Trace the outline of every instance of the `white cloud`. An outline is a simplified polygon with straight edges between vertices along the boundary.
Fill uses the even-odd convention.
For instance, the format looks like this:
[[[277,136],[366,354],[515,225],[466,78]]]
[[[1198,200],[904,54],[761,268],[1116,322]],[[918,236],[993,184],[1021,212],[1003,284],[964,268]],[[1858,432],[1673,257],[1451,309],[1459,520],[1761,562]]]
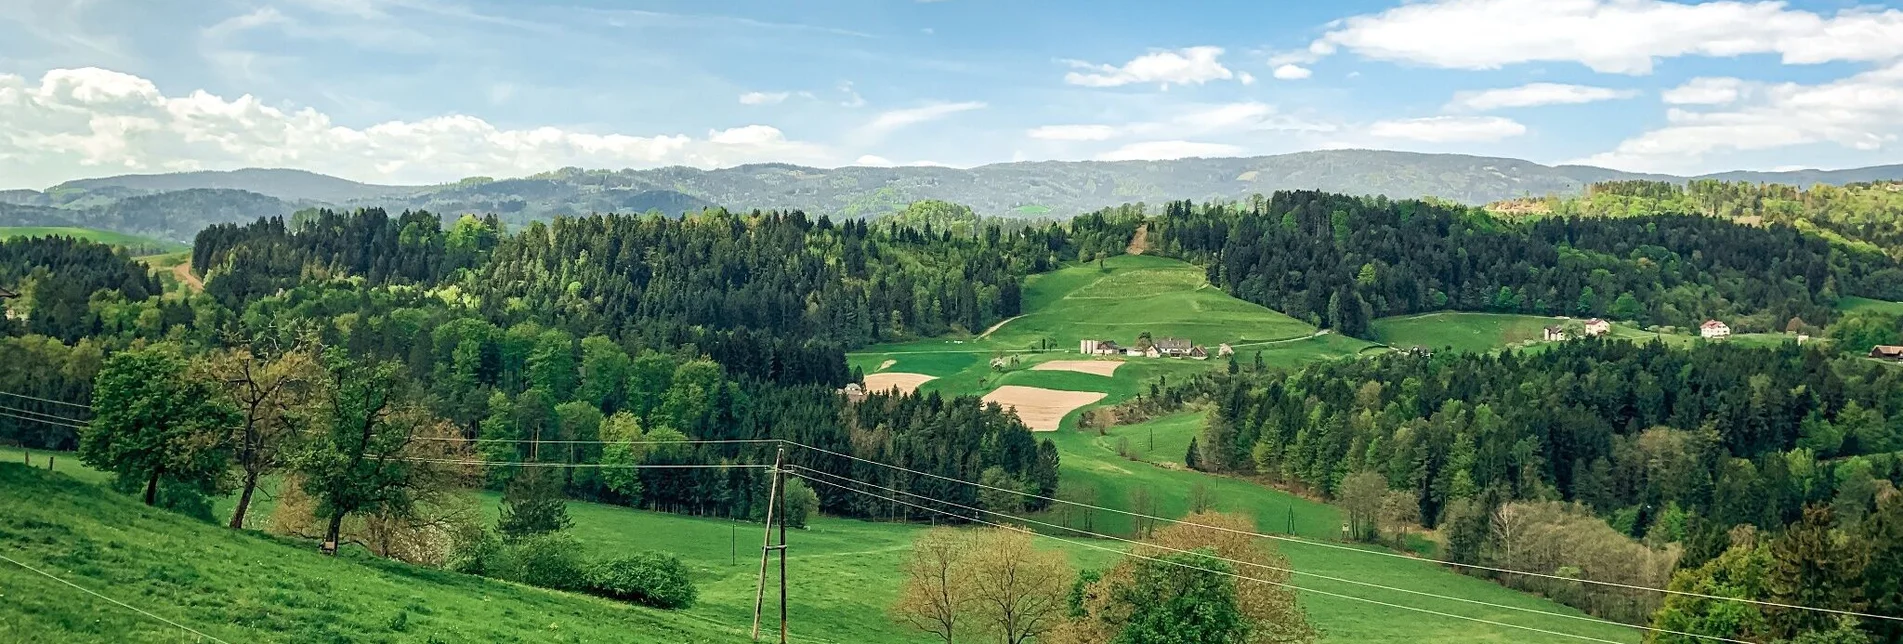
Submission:
[[[1118,128],[1107,125],[1049,125],[1031,129],[1027,132],[1028,136],[1035,139],[1063,141],[1098,141],[1110,139],[1119,135]]]
[[[1238,80],[1244,85],[1253,85],[1256,81],[1256,77],[1252,74],[1248,72],[1238,72]]]
[[[1243,148],[1234,145],[1176,140],[1168,141],[1150,141],[1129,144],[1108,152],[1097,155],[1096,159],[1102,161],[1155,160],[1165,160],[1196,157],[1226,157],[1237,156],[1243,153]]]
[[[941,119],[958,113],[986,108],[986,103],[973,101],[968,102],[940,103],[914,108],[891,110],[879,114],[862,129],[866,134],[881,135],[916,124]]]
[[[1433,117],[1377,121],[1369,126],[1368,131],[1372,136],[1383,138],[1412,140],[1435,143],[1468,142],[1491,142],[1522,135],[1526,132],[1525,126],[1515,121],[1500,117],[1481,117],[1440,116]]]
[[[892,166],[893,162],[884,157],[869,154],[860,156],[853,164],[859,166],[882,167]]]
[[[1637,171],[1693,172],[1704,169],[1706,157],[1721,153],[1785,148],[1799,145],[1830,144],[1861,151],[1879,150],[1894,145],[1903,134],[1903,62],[1838,80],[1812,85],[1789,83],[1743,86],[1738,94],[1686,92],[1678,99],[1710,99],[1712,107],[1705,111],[1676,107],[1667,110],[1667,125],[1623,141],[1611,151],[1583,159],[1578,162]]]
[[[1069,61],[1073,67],[1090,71],[1075,71],[1067,73],[1064,79],[1067,83],[1089,87],[1112,87],[1134,84],[1158,83],[1165,88],[1172,84],[1201,84],[1216,80],[1234,79],[1236,74],[1218,61],[1224,51],[1221,47],[1199,46],[1175,50],[1155,51],[1138,57],[1121,66],[1093,64],[1081,61]]]
[[[1308,78],[1313,74],[1310,69],[1291,63],[1280,65],[1273,70],[1273,76],[1278,79],[1283,80],[1299,80]]]
[[[755,91],[741,94],[738,100],[742,105],[768,105],[781,103],[787,99],[791,94],[787,92],[761,92]]]
[[[96,68],[50,70],[35,83],[15,75],[0,75],[0,175],[9,186],[43,187],[75,176],[251,167],[294,167],[374,182],[426,184],[474,175],[521,175],[565,166],[646,167],[681,164],[708,168],[760,161],[824,162],[831,157],[822,146],[787,139],[781,131],[763,124],[707,132],[705,139],[682,135],[639,136],[582,132],[556,128],[502,129],[474,116],[452,114],[413,121],[391,121],[360,129],[338,126],[327,115],[310,108],[283,110],[246,95],[229,100],[200,90],[183,96],[167,96],[145,78]]]
[[[1748,84],[1739,78],[1713,77],[1700,77],[1691,80],[1677,87],[1664,91],[1661,95],[1662,102],[1675,105],[1722,105],[1732,103],[1740,99]]]
[[[1552,83],[1532,83],[1518,87],[1458,92],[1447,107],[1456,110],[1487,111],[1498,109],[1563,104],[1579,104],[1636,97],[1639,92],[1635,90]]]
[[[866,103],[865,99],[854,89],[852,81],[842,81],[837,86],[838,90],[848,97],[840,103],[842,106],[853,108],[864,106]]]
[[[1428,0],[1338,21],[1309,47],[1312,54],[1326,56],[1342,48],[1369,58],[1464,69],[1494,69],[1510,64],[1547,61],[1572,61],[1602,73],[1648,74],[1658,59],[1692,55],[1728,57],[1750,54],[1775,54],[1787,64],[1810,64],[1837,61],[1885,61],[1903,56],[1903,10],[1846,9],[1831,16],[1790,8],[1786,2],[1729,0],[1692,4],[1659,0]]]

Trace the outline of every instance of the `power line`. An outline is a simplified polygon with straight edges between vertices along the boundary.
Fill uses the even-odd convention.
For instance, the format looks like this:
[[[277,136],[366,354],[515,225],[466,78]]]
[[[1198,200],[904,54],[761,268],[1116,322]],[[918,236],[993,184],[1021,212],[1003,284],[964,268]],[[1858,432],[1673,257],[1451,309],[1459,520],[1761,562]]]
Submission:
[[[932,478],[1051,502],[1104,511],[1127,516],[1196,526],[1208,529],[1286,542],[1420,562],[1428,562],[1463,568],[1640,591],[1646,591],[1711,600],[1749,604],[1766,607],[1800,610],[1863,618],[1903,622],[1903,617],[1724,596],[1549,574],[1434,559],[1425,559],[1397,553],[1369,550],[1286,535],[1268,534],[1191,522],[1179,519],[1161,517],[1045,496],[916,470],[793,442],[787,441],[788,445],[848,459],[854,461]]]
[[[1496,626],[1524,630],[1543,634],[1606,644],[1627,644],[1611,640],[1519,625],[1392,603],[1366,598],[1298,586],[1292,584],[1242,575],[1130,552],[1121,551],[1116,548],[1041,533],[1024,531],[1028,534],[1052,539],[1066,543],[1203,572],[1337,598]],[[829,482],[801,476],[802,479],[880,499],[999,528],[1017,530],[1009,526],[963,516],[943,510],[932,508]]]
[[[515,443],[536,442],[548,444],[655,445],[745,444],[784,443],[778,439],[720,439],[652,440],[636,440],[632,441],[614,440],[540,440],[525,438],[473,438],[451,437],[419,437],[412,440],[437,441],[450,441],[480,443]]]
[[[958,508],[1057,529],[1066,530],[1081,535],[1117,541],[1141,547],[1153,548],[1246,566],[1340,583],[1494,608],[1575,620],[1632,629],[1738,644],[1754,644],[1747,641],[1626,623],[1589,616],[1568,614],[1531,608],[1512,606],[1348,579],[1333,576],[1218,556],[1084,530],[948,501],[794,465],[789,468],[803,472],[815,474]]]
[[[0,559],[78,590],[170,625],[220,644],[230,644],[229,642],[196,630],[179,623],[88,589],[77,584],[14,559],[0,555]]]
[[[13,414],[4,412],[0,412],[0,417],[12,418],[13,419],[39,423],[71,429],[85,429],[88,427],[83,425],[65,423],[27,416]]]
[[[743,463],[723,464],[616,464],[592,463],[528,462],[499,462],[441,459],[418,457],[404,457],[391,460],[438,464],[480,466],[537,467],[583,469],[771,469],[772,465]]]
[[[60,415],[0,405],[0,411],[6,411],[42,417],[49,419],[84,425],[89,423],[89,421],[62,416]]]
[[[91,405],[75,403],[59,400],[42,398],[10,392],[0,391],[0,395],[10,396],[25,399],[48,403],[56,404],[91,410]]]

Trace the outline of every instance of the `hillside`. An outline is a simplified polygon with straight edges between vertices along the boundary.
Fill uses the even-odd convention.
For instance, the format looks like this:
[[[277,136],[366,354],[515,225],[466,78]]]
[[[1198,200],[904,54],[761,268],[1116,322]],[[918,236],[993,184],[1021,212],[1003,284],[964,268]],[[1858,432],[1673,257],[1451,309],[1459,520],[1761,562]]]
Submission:
[[[136,500],[77,480],[8,462],[0,468],[0,554],[227,642],[382,641],[386,642],[545,641],[736,641],[744,639],[744,624],[730,624],[359,556],[323,557],[310,546],[230,530],[138,504]],[[193,642],[192,635],[0,560],[0,587],[5,589],[7,609],[0,611],[0,629],[11,642]]]
[[[126,247],[133,255],[153,255],[177,252],[189,248],[185,244],[110,231],[73,227],[0,227],[0,238],[58,236],[80,238],[115,246]]]
[[[207,223],[241,221],[254,213],[284,214],[297,207],[315,205],[424,209],[445,214],[496,213],[513,223],[594,212],[660,212],[672,215],[717,204],[734,210],[795,209],[838,217],[869,217],[896,211],[917,200],[936,199],[968,205],[979,215],[1067,217],[1114,204],[1179,199],[1234,200],[1281,190],[1304,189],[1395,198],[1434,197],[1473,205],[1526,196],[1577,195],[1593,182],[1638,179],[1682,182],[1689,178],[1638,174],[1586,166],[1548,166],[1517,159],[1370,150],[1331,150],[1246,158],[1194,158],[1163,161],[1013,162],[962,169],[938,167],[847,167],[827,169],[780,164],[757,164],[711,170],[682,167],[618,170],[566,168],[513,179],[472,178],[434,186],[379,186],[296,170],[249,170],[107,177],[70,181],[41,192],[9,191],[0,197],[0,225],[95,224],[129,232],[187,237]],[[215,190],[233,205],[214,205],[217,200],[193,202],[208,213],[188,213],[182,203],[158,210],[142,205],[143,215],[124,220],[18,209],[18,205],[81,211],[139,197],[188,190]],[[1832,171],[1724,173],[1718,177],[1805,185],[1903,178],[1903,165]],[[278,200],[280,204],[257,204],[258,197]]]

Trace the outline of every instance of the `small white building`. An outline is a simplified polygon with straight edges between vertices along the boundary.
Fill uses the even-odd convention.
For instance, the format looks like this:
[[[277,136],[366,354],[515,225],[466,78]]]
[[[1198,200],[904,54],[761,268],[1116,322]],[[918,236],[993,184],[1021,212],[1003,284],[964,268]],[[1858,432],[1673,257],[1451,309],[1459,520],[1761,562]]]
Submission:
[[[1544,328],[1543,333],[1543,340],[1551,342],[1562,341],[1570,339],[1563,326],[1549,326]]]
[[[1717,320],[1708,320],[1700,326],[1700,334],[1702,338],[1711,339],[1720,339],[1727,338],[1731,335],[1731,331],[1727,324]]]
[[[1583,329],[1585,334],[1590,337],[1600,336],[1610,332],[1611,328],[1610,323],[1602,319],[1596,318],[1585,321]]]

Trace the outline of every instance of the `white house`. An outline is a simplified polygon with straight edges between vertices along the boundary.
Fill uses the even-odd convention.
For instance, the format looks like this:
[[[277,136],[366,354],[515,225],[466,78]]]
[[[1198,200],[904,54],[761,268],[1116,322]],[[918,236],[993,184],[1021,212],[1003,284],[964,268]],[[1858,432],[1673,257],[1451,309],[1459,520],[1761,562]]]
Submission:
[[[1557,341],[1562,341],[1570,339],[1563,326],[1549,326],[1544,328],[1543,333],[1543,339],[1550,342]]]
[[[1726,323],[1716,320],[1708,320],[1700,326],[1700,336],[1707,339],[1721,339],[1729,337],[1731,331]]]
[[[1584,332],[1587,336],[1592,337],[1603,335],[1609,332],[1611,328],[1610,323],[1602,319],[1594,318],[1584,322]]]

